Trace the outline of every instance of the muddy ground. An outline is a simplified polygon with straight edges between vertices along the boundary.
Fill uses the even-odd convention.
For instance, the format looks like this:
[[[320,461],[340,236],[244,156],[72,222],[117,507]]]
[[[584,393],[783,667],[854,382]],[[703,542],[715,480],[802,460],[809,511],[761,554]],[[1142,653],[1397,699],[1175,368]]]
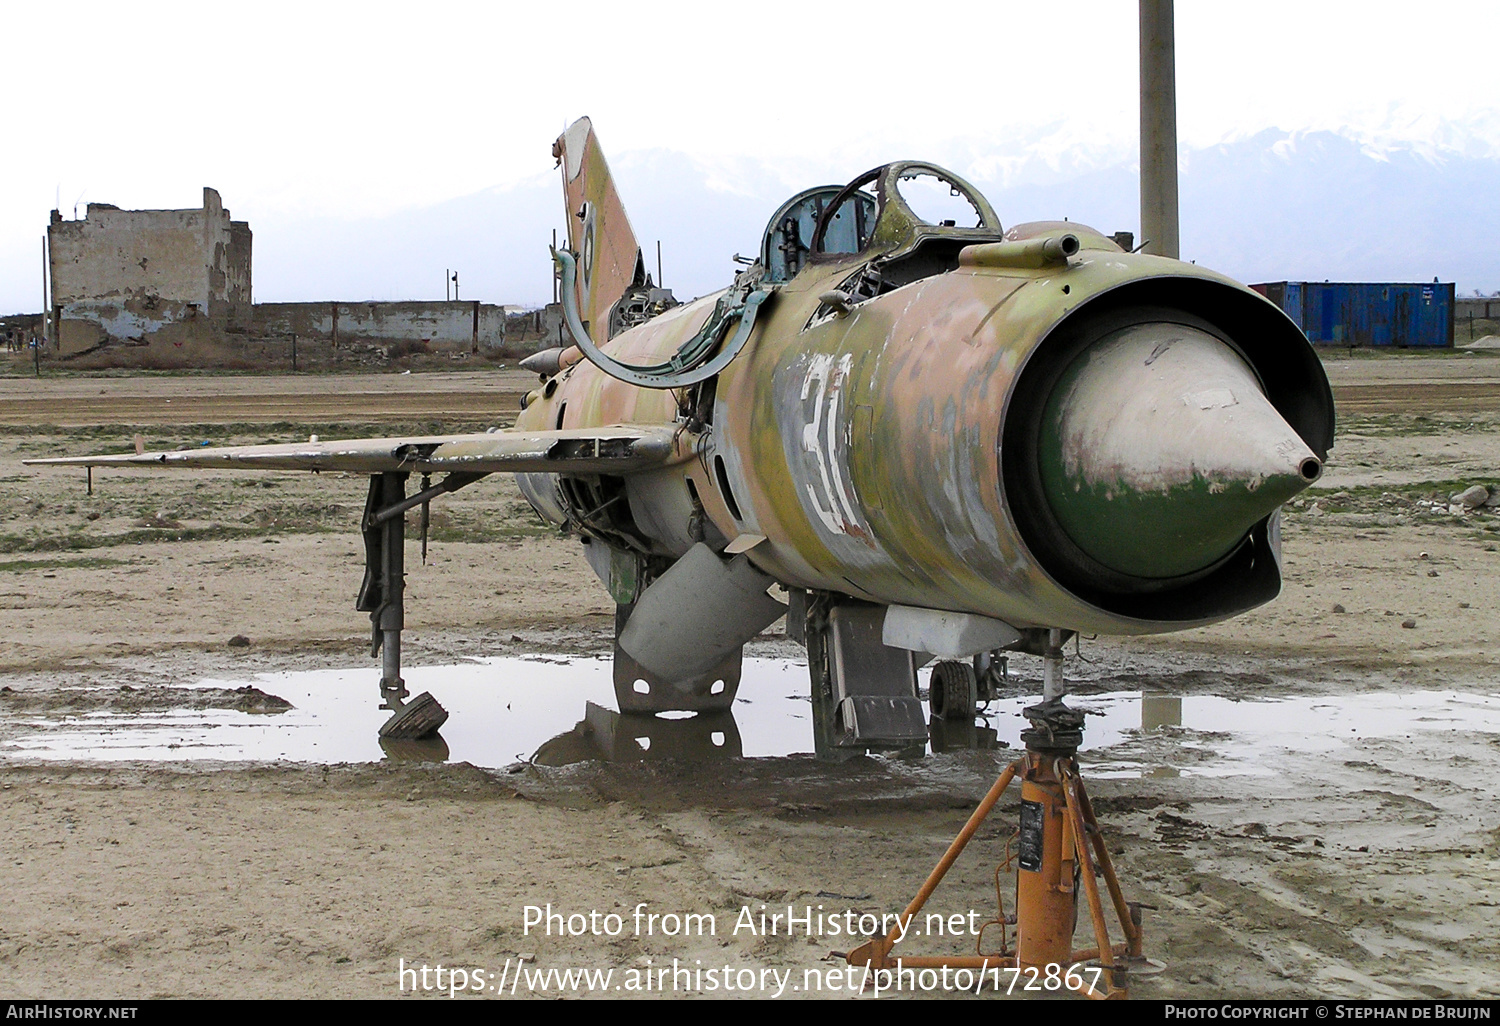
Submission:
[[[156,376],[0,381],[0,693],[0,992],[17,996],[397,996],[401,961],[495,972],[577,967],[627,971],[672,964],[824,974],[845,938],[731,933],[742,907],[890,913],[904,905],[1007,756],[984,751],[822,766],[805,757],[496,768],[393,762],[354,765],[52,762],[20,758],[7,740],[91,713],[212,706],[277,714],[264,692],[187,690],[202,678],[244,682],[263,670],[368,665],[368,621],[355,611],[364,481],[338,475],[97,472],[90,497],[82,474],[21,467],[25,456],[161,447],[474,428],[510,421],[525,375],[497,372],[330,377]],[[1140,996],[1500,997],[1500,736],[1482,724],[1399,738],[1354,736],[1326,752],[1270,752],[1249,772],[1218,755],[1222,734],[1186,726],[1136,731],[1112,752],[1168,770],[1090,781],[1129,896],[1147,902],[1148,948],[1168,969],[1136,985]],[[1326,478],[1285,513],[1286,589],[1275,603],[1226,624],[1152,640],[1084,642],[1067,667],[1082,696],[1123,689],[1257,701],[1288,695],[1332,696],[1344,705],[1431,690],[1500,698],[1492,667],[1500,636],[1500,512],[1450,507],[1449,495],[1474,483],[1500,486],[1500,358],[1487,355],[1330,359],[1343,420]],[[407,663],[450,664],[470,655],[607,651],[611,610],[575,545],[541,528],[509,481],[483,481],[435,507],[429,564],[410,558]],[[1016,816],[1013,792],[933,900],[936,912],[993,911],[993,873]],[[625,914],[622,936],[550,937],[523,933],[523,906],[552,904],[554,910]],[[716,937],[636,936],[629,913],[642,901],[655,913],[715,913]],[[972,950],[972,942],[922,938],[910,950]],[[1035,662],[1016,660],[1017,688],[1037,690]],[[777,625],[755,651],[788,652]],[[1318,721],[1307,732],[1342,732],[1342,724]]]

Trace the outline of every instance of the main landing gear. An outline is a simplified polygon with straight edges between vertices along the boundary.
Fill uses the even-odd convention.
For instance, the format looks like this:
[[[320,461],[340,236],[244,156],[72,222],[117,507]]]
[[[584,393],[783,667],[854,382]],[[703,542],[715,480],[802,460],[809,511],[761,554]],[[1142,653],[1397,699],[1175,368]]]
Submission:
[[[449,715],[428,691],[407,702],[409,693],[401,676],[401,635],[404,625],[404,551],[406,510],[421,503],[426,521],[426,503],[434,489],[428,488],[409,499],[405,496],[407,473],[384,473],[372,476],[362,525],[366,552],[365,576],[358,595],[357,610],[369,613],[372,625],[372,657],[378,655],[382,658],[382,674],[379,686],[382,700],[381,708],[393,712],[378,732],[383,741],[407,741],[434,737]]]

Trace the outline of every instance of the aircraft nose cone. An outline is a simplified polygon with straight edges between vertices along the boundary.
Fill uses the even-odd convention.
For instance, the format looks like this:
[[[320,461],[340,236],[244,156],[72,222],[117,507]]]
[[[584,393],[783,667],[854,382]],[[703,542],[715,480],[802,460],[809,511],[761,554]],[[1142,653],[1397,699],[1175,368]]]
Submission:
[[[1160,322],[1126,327],[1091,346],[1061,376],[1044,410],[1038,455],[1044,493],[1058,523],[1077,547],[1102,566],[1137,579],[1179,579],[1211,568],[1237,548],[1253,525],[1320,477],[1322,462],[1268,401],[1251,367],[1228,345],[1207,332],[1179,324]]]

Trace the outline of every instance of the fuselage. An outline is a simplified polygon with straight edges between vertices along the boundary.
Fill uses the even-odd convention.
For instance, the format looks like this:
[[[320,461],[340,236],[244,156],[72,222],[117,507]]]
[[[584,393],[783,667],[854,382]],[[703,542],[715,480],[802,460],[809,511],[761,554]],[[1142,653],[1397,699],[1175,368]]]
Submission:
[[[1273,597],[1279,584],[1274,516],[1266,509],[1244,535],[1256,556],[1236,555],[1190,579],[1091,589],[1067,552],[1049,550],[1039,500],[1005,459],[1035,462],[1034,430],[1014,427],[1043,417],[1034,382],[1078,338],[1081,328],[1131,309],[1173,324],[1207,322],[1257,374],[1266,398],[1321,458],[1331,440],[1331,400],[1308,344],[1269,302],[1226,277],[1187,263],[1122,252],[1111,240],[1071,224],[1083,248],[1069,261],[1038,267],[960,264],[839,309],[824,298],[859,274],[866,261],[856,253],[810,262],[766,303],[746,348],[712,383],[711,416],[684,417],[688,396],[624,384],[584,360],[535,390],[517,425],[530,429],[677,422],[700,429],[682,442],[687,459],[622,483],[631,521],[645,543],[661,556],[678,556],[700,537],[719,547],[744,537],[752,562],[787,586],[836,592],[867,601],[978,613],[1024,627],[1049,626],[1117,634],[1167,631],[1223,618]],[[697,330],[714,306],[713,295],[672,310],[609,341],[607,351],[621,361],[638,364],[662,361]],[[542,514],[560,525],[586,511],[569,508],[569,487],[550,475],[521,475],[522,490]]]

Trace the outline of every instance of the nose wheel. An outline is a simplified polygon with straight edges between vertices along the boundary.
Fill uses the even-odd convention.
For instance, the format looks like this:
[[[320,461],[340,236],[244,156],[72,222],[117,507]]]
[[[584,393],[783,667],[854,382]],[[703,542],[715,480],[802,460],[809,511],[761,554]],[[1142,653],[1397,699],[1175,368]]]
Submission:
[[[933,717],[951,720],[972,720],[976,712],[978,696],[978,682],[974,667],[968,663],[956,661],[941,661],[934,666],[929,683],[929,707]]]

